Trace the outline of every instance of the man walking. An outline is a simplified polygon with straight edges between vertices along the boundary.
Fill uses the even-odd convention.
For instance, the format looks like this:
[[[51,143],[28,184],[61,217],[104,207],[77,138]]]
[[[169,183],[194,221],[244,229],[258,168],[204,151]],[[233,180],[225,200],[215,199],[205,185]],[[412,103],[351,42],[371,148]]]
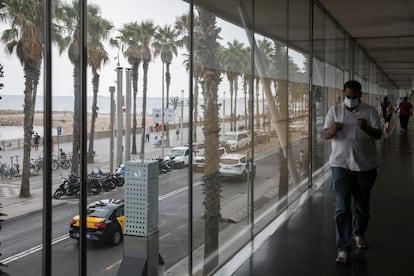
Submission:
[[[343,102],[337,104],[330,108],[326,117],[323,134],[325,139],[331,140],[332,150],[329,161],[332,172],[332,188],[334,203],[334,215],[336,234],[337,263],[345,264],[349,263],[352,246],[351,239],[352,234],[359,249],[368,249],[364,236],[368,226],[370,193],[376,179],[378,163],[375,140],[380,139],[382,134],[381,121],[376,108],[365,103],[361,102],[361,84],[353,79],[344,84],[343,97]]]

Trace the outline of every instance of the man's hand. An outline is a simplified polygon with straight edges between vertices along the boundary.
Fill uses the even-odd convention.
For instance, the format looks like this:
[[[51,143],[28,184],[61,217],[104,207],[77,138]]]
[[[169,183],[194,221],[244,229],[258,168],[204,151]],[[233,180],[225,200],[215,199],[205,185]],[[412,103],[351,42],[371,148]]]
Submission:
[[[339,131],[341,131],[343,128],[343,123],[338,122],[334,122],[331,127],[332,132],[335,134]]]
[[[323,135],[325,139],[331,139],[335,136],[337,132],[341,131],[343,128],[343,123],[338,122],[334,122],[330,128],[327,128],[323,130]]]
[[[366,130],[368,126],[367,121],[364,119],[358,119],[357,121],[358,123],[358,127],[362,130]]]
[[[358,124],[358,127],[363,131],[370,137],[373,139],[380,139],[382,135],[382,131],[383,130],[374,128],[368,125],[367,121],[364,119],[359,119],[357,120]]]

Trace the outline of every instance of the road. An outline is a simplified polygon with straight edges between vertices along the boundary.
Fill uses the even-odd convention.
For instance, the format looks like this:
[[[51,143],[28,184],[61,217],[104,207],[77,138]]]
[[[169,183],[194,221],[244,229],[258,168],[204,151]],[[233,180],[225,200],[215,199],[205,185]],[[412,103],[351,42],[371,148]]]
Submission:
[[[187,249],[188,231],[188,169],[180,169],[160,176],[159,183],[159,222],[160,252],[166,263],[167,269],[188,255]],[[12,275],[41,275],[42,255],[41,247],[42,239],[42,213],[34,213],[17,219],[5,222],[1,234],[1,259],[9,265],[6,271]],[[78,265],[78,242],[68,237],[68,228],[71,218],[78,213],[78,199],[64,196],[61,200],[67,201],[67,204],[53,208],[53,248],[53,275],[71,275],[77,273]],[[122,246],[113,247],[91,242],[88,245],[88,275],[116,275],[123,253]],[[264,151],[261,156],[256,159],[257,169],[255,180],[255,199],[272,190],[277,190],[278,184],[279,164],[278,151],[268,154]],[[195,249],[204,243],[203,197],[201,181],[202,173],[193,173],[193,245]],[[247,183],[236,180],[222,179],[222,214],[224,218],[229,218],[235,211],[231,207],[234,201],[241,198],[245,207],[248,194]],[[100,194],[89,198],[89,202],[105,198],[122,198],[125,190],[121,187],[109,192]],[[33,176],[31,178],[32,194],[42,188],[42,176]],[[60,173],[64,174],[69,172],[61,169],[53,174],[54,190],[61,182]],[[95,168],[99,167],[105,170],[109,167],[107,161],[90,166]],[[300,145],[291,149],[297,153],[304,145]],[[221,223],[221,230],[229,225],[227,223]],[[28,274],[27,268],[31,268]]]

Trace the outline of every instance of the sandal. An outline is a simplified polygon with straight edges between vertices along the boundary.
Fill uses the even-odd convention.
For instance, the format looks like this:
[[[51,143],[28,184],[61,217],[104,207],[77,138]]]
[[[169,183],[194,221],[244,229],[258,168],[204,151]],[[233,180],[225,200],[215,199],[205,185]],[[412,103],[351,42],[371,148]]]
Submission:
[[[368,246],[364,238],[365,237],[359,236],[355,236],[355,240],[356,246],[360,249],[368,249]]]
[[[336,263],[340,264],[344,264],[345,265],[349,263],[350,261],[349,253],[345,251],[339,251],[337,255],[336,262]]]

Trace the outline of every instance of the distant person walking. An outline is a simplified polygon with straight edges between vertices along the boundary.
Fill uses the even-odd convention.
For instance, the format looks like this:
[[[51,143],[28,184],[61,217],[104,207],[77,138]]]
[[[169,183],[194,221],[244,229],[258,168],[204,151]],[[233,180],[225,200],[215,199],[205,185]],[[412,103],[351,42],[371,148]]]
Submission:
[[[334,204],[334,217],[336,232],[336,245],[337,255],[336,262],[340,264],[349,264],[352,248],[351,237],[351,232],[355,240],[356,245],[360,250],[369,248],[364,237],[368,226],[370,205],[370,195],[377,176],[378,163],[375,140],[380,139],[382,134],[381,121],[376,108],[365,103],[361,102],[361,83],[351,80],[344,83],[343,102],[337,104],[330,108],[326,117],[323,133],[324,138],[330,140],[332,149],[329,162],[332,172],[332,189]]]
[[[178,126],[176,129],[176,140],[180,140],[179,139],[180,130]]]
[[[395,112],[399,112],[400,128],[400,133],[406,133],[407,131],[408,124],[409,120],[409,118],[412,114],[413,108],[412,104],[408,102],[408,98],[406,97],[404,97],[395,111]]]
[[[145,134],[145,138],[147,143],[148,142],[149,144],[150,138],[150,130],[151,129],[147,128]]]
[[[382,115],[385,123],[386,113],[387,113],[386,111],[387,107],[389,100],[388,102],[388,98],[386,95],[383,99],[383,101],[381,103],[381,107]]]
[[[387,102],[386,110],[386,114],[384,120],[384,129],[385,137],[388,137],[390,130],[390,122],[392,118],[392,114],[394,113],[394,108],[392,106],[390,101]]]
[[[41,138],[39,134],[36,131],[35,134],[33,136],[33,148],[37,150],[38,150],[38,147],[40,143],[40,138]]]

